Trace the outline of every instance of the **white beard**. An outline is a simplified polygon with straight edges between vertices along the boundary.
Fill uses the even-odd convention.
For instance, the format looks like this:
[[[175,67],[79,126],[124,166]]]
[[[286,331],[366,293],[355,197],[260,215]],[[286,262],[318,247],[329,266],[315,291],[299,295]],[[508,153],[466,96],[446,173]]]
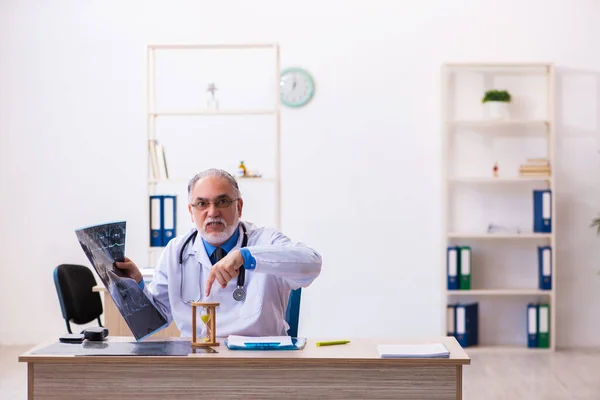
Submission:
[[[238,225],[239,220],[240,219],[236,217],[233,224],[228,226],[225,220],[221,218],[206,219],[203,229],[199,230],[202,238],[207,242],[214,246],[220,245],[228,240],[233,234]],[[222,232],[207,232],[206,227],[209,222],[221,222],[225,227]]]

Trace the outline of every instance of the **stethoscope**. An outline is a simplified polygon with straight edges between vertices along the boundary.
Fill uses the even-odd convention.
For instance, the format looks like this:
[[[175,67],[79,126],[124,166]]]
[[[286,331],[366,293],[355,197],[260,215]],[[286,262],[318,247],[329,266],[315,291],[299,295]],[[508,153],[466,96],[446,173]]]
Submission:
[[[241,301],[245,299],[246,293],[244,288],[245,278],[245,268],[243,265],[238,269],[237,286],[233,293],[233,298],[237,301]],[[189,243],[194,241],[198,233],[198,230],[193,231],[184,242],[180,251],[179,258],[179,262],[181,270],[181,279],[180,290],[183,294],[183,283],[184,279],[183,262],[183,256],[185,248]],[[248,238],[247,232],[245,227],[243,223],[239,224],[241,225],[243,232],[243,238],[241,246],[242,248],[247,246]],[[189,303],[189,302],[184,300],[184,302]],[[201,290],[200,295],[201,297]]]

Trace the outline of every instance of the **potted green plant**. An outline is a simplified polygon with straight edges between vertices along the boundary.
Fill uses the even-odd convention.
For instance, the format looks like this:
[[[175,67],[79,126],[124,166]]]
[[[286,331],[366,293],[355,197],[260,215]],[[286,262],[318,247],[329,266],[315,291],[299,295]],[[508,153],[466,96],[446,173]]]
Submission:
[[[596,232],[597,236],[600,236],[600,216],[599,216],[595,218],[591,221],[590,228],[596,228]],[[600,271],[598,271],[597,274],[600,275]]]
[[[600,237],[600,216],[593,219],[590,225],[590,228],[596,228],[597,232],[596,232]]]
[[[509,117],[508,103],[512,102],[510,93],[506,90],[501,90],[493,89],[485,92],[482,102],[487,110],[487,116],[491,119],[505,119]]]

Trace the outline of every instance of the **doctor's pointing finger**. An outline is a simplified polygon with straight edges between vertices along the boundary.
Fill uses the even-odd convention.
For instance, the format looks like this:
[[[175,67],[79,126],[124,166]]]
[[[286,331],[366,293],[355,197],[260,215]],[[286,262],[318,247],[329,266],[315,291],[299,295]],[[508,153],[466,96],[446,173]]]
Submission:
[[[244,264],[244,259],[239,250],[234,250],[219,261],[211,268],[206,284],[206,294],[207,298],[210,294],[215,280],[218,281],[222,288],[226,288],[227,283],[238,276],[240,267]]]

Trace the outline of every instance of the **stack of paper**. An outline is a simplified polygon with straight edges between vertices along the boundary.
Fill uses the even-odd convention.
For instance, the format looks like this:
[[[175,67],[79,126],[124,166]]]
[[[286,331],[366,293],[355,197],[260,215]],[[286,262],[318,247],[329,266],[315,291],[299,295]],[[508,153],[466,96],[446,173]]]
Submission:
[[[377,349],[381,358],[449,358],[450,353],[447,347],[442,343],[430,343],[428,344],[396,345],[378,345]]]

